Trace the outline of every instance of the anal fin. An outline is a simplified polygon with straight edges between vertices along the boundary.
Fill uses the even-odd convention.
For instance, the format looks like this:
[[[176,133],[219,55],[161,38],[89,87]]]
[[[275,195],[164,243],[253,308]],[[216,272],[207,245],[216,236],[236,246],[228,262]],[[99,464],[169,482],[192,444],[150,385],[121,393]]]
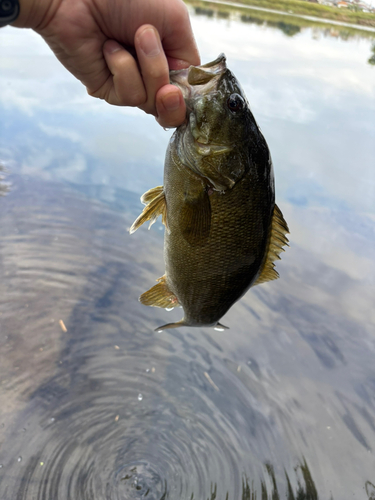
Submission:
[[[146,206],[142,212],[132,225],[129,231],[131,235],[145,222],[150,220],[149,229],[159,216],[160,214],[162,217],[162,222],[166,227],[168,229],[167,225],[166,214],[167,213],[165,196],[163,186],[158,186],[151,189],[142,195],[141,200],[142,203],[146,204]]]
[[[269,239],[267,255],[261,271],[257,279],[252,286],[276,279],[280,276],[279,275],[275,268],[274,260],[280,260],[280,253],[286,250],[284,250],[283,246],[288,246],[288,238],[285,236],[290,232],[288,226],[278,206],[275,203],[272,219],[270,237]]]
[[[170,291],[166,282],[166,277],[165,275],[158,279],[158,283],[149,290],[145,292],[139,297],[139,301],[144,305],[163,308],[168,309],[174,308],[179,306],[178,300],[174,293]]]

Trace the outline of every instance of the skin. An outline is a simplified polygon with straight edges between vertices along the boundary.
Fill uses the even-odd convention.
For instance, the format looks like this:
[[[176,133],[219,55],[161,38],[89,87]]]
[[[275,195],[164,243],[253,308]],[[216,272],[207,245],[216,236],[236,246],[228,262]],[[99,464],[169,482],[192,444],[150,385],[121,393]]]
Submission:
[[[194,39],[186,6],[181,0],[20,0],[20,16],[12,25],[21,28],[31,28],[43,37],[62,64],[85,85],[90,95],[106,100],[110,104],[124,106],[136,106],[148,113],[154,115],[162,127],[174,127],[179,125],[185,120],[186,112],[185,103],[180,90],[169,83],[169,70],[186,68],[192,65],[200,64],[199,54]]]

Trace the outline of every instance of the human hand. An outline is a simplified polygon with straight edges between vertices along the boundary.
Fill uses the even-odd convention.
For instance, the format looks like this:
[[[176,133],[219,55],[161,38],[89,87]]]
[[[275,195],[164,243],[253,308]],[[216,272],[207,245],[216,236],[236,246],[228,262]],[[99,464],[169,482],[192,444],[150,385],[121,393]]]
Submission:
[[[185,104],[180,90],[169,83],[169,69],[178,69],[201,63],[195,43],[186,6],[181,0],[20,0],[21,12],[14,26],[32,28],[44,38],[62,64],[85,85],[90,95],[101,98],[114,105],[135,106],[157,117],[158,122],[165,127],[177,126],[184,121],[186,112]]]

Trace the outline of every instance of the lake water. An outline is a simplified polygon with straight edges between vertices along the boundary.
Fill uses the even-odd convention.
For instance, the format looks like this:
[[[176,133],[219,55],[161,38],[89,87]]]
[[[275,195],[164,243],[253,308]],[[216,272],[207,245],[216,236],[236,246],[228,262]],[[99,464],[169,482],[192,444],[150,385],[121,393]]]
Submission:
[[[230,331],[182,328],[155,334],[154,327],[180,318],[182,312],[143,307],[136,299],[164,273],[162,223],[129,236],[127,230],[142,208],[139,195],[162,182],[164,153],[171,133],[137,110],[113,107],[87,96],[84,88],[60,65],[37,34],[7,27],[0,31],[0,157],[6,169],[0,208],[0,499],[6,500],[138,500],[375,499],[375,66],[372,34],[294,24],[284,19],[263,21],[253,13],[246,15],[191,8],[192,22],[203,62],[211,61],[222,51],[245,90],[253,112],[270,146],[275,168],[277,201],[290,227],[290,246],[277,266],[281,279],[252,288],[223,318]]]

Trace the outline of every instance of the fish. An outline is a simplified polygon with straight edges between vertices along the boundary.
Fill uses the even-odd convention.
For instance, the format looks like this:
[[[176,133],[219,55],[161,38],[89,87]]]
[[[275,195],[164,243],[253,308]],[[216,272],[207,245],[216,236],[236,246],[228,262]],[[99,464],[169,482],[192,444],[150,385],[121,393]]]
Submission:
[[[239,82],[227,66],[225,54],[220,54],[218,58],[209,63],[170,72],[170,82],[181,89],[187,108],[186,121],[175,130],[168,145],[164,167],[164,184],[149,190],[140,198],[145,207],[130,229],[132,234],[148,220],[150,228],[160,215],[165,226],[164,246],[165,274],[157,280],[157,284],[141,295],[139,299],[142,304],[169,310],[181,306],[185,312],[182,320],[157,327],[156,332],[184,326],[193,327],[213,327],[219,330],[227,329],[219,321],[230,308],[236,302],[253,286],[279,278],[274,263],[288,244],[289,229],[281,211],[275,203],[275,190],[272,160],[266,141],[257,124]]]

